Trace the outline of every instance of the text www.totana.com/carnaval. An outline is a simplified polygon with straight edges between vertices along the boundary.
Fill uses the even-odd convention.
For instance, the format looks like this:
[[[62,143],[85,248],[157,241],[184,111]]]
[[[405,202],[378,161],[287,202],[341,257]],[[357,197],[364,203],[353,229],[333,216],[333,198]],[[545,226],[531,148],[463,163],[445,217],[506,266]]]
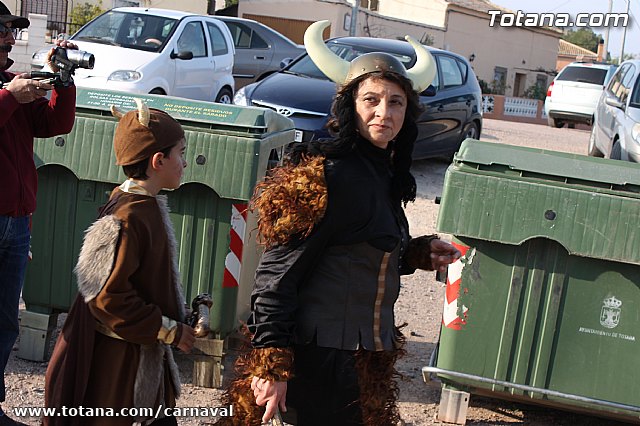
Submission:
[[[126,408],[116,409],[110,408],[70,407],[53,408],[37,407],[14,407],[12,411],[16,417],[126,417],[133,417],[158,418],[171,416],[178,417],[231,417],[234,415],[233,405],[221,407],[179,407],[137,408]]]

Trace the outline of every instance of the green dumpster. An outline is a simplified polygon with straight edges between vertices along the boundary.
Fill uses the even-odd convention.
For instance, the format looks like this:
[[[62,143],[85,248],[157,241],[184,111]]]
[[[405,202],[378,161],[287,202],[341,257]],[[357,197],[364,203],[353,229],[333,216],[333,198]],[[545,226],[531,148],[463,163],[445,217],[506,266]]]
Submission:
[[[423,373],[426,381],[436,375],[443,386],[439,419],[464,424],[469,395],[475,393],[638,422],[640,418],[640,382],[634,373],[640,369],[640,167],[631,163],[534,149],[466,140],[446,173],[437,230],[451,235],[464,256],[449,267],[439,343]]]
[[[187,303],[199,293],[208,292],[213,296],[214,304],[211,310],[211,327],[217,339],[222,339],[237,328],[239,321],[247,319],[252,281],[259,254],[255,241],[255,218],[245,210],[256,183],[263,178],[276,152],[282,153],[283,147],[293,140],[293,121],[270,110],[219,104],[152,95],[134,95],[145,100],[149,106],[165,110],[181,122],[186,132],[188,165],[181,188],[167,193],[179,248],[179,267]],[[132,95],[120,92],[78,89],[76,121],[71,134],[35,141],[35,157],[39,178],[38,204],[32,226],[32,260],[28,268],[23,294],[27,310],[24,314],[19,356],[29,359],[42,359],[47,356],[49,339],[44,336],[55,324],[55,313],[68,311],[76,292],[76,284],[73,272],[85,230],[95,220],[98,207],[104,204],[113,188],[126,179],[119,166],[115,166],[112,140],[117,120],[109,113],[109,106],[114,104],[125,110],[136,108]]]

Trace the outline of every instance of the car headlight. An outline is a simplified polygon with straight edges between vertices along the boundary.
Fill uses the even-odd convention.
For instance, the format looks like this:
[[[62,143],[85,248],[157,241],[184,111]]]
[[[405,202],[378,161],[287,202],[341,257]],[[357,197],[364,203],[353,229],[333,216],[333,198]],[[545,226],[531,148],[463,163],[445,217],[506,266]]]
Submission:
[[[246,106],[250,106],[249,100],[246,98],[245,86],[237,91],[234,97],[233,102],[235,105]]]
[[[112,73],[107,79],[111,81],[116,81],[131,82],[136,81],[142,78],[142,74],[136,71],[126,70],[119,70]]]
[[[636,123],[632,128],[631,134],[634,141],[640,144],[640,123]]]

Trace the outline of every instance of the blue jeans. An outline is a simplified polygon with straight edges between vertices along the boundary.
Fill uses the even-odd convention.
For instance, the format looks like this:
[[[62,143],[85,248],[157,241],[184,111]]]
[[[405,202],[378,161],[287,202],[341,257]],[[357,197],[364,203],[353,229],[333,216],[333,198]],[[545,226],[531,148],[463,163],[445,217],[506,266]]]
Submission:
[[[18,316],[19,299],[22,288],[28,257],[30,240],[29,217],[12,217],[0,215],[0,365],[2,369],[2,379],[0,383],[0,402],[5,401],[5,393],[4,372],[14,344],[18,336],[19,331]]]

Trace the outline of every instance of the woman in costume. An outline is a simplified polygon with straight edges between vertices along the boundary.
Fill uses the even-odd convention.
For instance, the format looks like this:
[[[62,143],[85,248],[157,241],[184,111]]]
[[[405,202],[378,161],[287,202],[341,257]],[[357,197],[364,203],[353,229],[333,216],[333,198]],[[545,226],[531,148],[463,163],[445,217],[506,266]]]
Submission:
[[[378,52],[361,55],[350,63],[339,58],[326,47],[321,35],[328,22],[322,21],[311,25],[305,34],[305,48],[319,69],[340,86],[332,107],[332,116],[328,125],[335,138],[298,145],[286,165],[275,170],[256,190],[252,206],[258,210],[258,231],[266,250],[257,269],[248,328],[252,335],[252,350],[237,361],[238,377],[227,391],[235,411],[234,423],[248,425],[271,419],[276,412],[294,408],[298,425],[393,425],[399,421],[395,362],[403,353],[403,336],[395,325],[393,308],[399,293],[401,274],[413,273],[415,269],[442,270],[461,255],[455,248],[434,235],[411,238],[402,205],[415,200],[416,184],[410,170],[412,152],[417,133],[416,120],[420,110],[418,94],[430,84],[436,73],[434,60],[424,47],[408,36],[417,56],[416,64],[408,70],[392,55]]]

